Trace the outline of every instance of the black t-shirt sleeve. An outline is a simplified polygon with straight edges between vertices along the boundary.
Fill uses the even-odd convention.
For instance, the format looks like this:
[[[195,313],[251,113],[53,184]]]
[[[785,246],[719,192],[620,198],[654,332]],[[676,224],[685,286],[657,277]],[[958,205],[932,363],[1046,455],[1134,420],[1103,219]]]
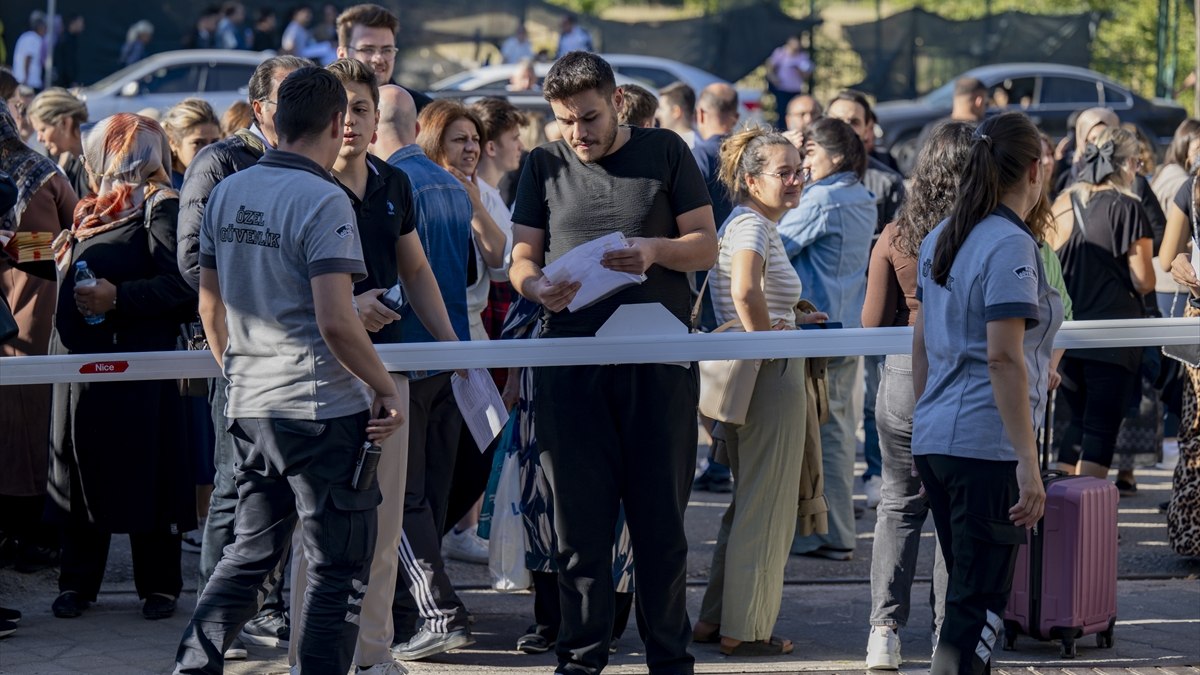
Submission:
[[[512,219],[512,223],[546,230],[549,226],[549,215],[546,201],[545,186],[538,167],[548,158],[547,153],[540,148],[535,148],[529,155],[524,164],[517,188]]]
[[[1111,249],[1115,255],[1121,256],[1128,255],[1133,248],[1135,242],[1144,238],[1153,238],[1153,232],[1145,209],[1139,201],[1125,196],[1120,196],[1120,207],[1116,210]]]
[[[669,142],[667,156],[670,166],[671,181],[670,200],[673,215],[678,216],[693,210],[712,203],[705,180],[694,157],[684,141],[677,135],[662,134],[666,137],[673,136]],[[517,220],[514,216],[514,222],[524,222]]]
[[[417,223],[417,214],[413,194],[412,184],[408,176],[401,171],[397,170],[395,179],[389,197],[395,205],[397,212],[401,215],[398,219],[399,229],[397,237],[403,236],[411,232],[415,231]]]
[[[1193,194],[1194,191],[1195,177],[1191,177],[1179,188],[1172,202],[1177,205],[1186,217],[1190,226],[1192,216]]]

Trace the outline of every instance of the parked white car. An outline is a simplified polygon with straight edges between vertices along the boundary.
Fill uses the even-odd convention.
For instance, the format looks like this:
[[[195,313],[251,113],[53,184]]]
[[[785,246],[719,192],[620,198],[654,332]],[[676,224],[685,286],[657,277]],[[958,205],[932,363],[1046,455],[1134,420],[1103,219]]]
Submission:
[[[517,64],[502,64],[482,67],[457,73],[436,82],[430,87],[430,92],[470,92],[485,90],[494,95],[503,93],[517,68]],[[645,87],[656,93],[658,88],[644,80],[619,74],[615,78],[618,86],[632,84]],[[538,93],[552,64],[544,62],[535,62],[534,68]],[[519,92],[525,95],[529,92]]]
[[[639,84],[656,91],[676,81],[683,81],[698,93],[710,83],[726,81],[704,70],[672,60],[658,57],[622,54],[600,54],[613,67],[618,85],[629,83]],[[516,69],[516,65],[506,64],[478,68],[447,77],[433,84],[432,91],[470,91],[478,89],[503,89]],[[741,118],[744,122],[753,122],[762,120],[761,92],[751,89],[738,89]],[[534,63],[534,70],[540,84],[550,69],[551,63]]]
[[[90,121],[96,121],[120,112],[137,112],[146,108],[155,108],[163,112],[185,98],[196,97],[209,101],[218,117],[235,101],[246,100],[250,77],[261,62],[272,56],[272,52],[254,52],[235,50],[178,50],[154,54],[117,72],[78,92],[87,104]]]

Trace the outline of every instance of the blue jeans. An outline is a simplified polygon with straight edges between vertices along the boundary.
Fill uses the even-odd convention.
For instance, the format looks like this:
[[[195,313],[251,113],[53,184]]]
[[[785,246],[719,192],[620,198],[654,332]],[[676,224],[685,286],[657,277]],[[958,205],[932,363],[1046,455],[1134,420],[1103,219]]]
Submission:
[[[822,547],[843,551],[853,551],[856,544],[856,530],[853,505],[854,466],[857,445],[855,431],[861,406],[856,407],[855,393],[859,385],[859,356],[829,358],[827,369],[827,381],[830,412],[828,421],[821,425],[822,465],[825,498],[829,508],[827,533],[795,537],[790,551],[795,554],[805,554]]]
[[[215,469],[209,512],[204,530],[199,563],[199,580],[197,596],[202,595],[205,587],[221,559],[224,548],[235,540],[234,521],[238,495],[234,479],[236,464],[236,453],[233,436],[229,432],[225,413],[227,380],[222,377],[209,380],[209,397],[215,440],[213,453]],[[279,583],[269,588],[261,609],[263,613],[285,610],[282,592],[283,584]],[[285,553],[281,566],[286,569],[288,555]]]
[[[930,511],[928,499],[919,494],[921,479],[912,475],[911,439],[915,400],[912,381],[912,357],[908,355],[888,355],[883,365],[878,392],[877,412],[882,451],[882,500],[878,508],[872,556],[871,579],[872,607],[870,625],[901,627],[907,625],[911,604],[911,589],[915,575],[922,528]],[[939,632],[945,613],[945,601],[948,576],[942,551],[937,546],[930,594],[935,634]]]

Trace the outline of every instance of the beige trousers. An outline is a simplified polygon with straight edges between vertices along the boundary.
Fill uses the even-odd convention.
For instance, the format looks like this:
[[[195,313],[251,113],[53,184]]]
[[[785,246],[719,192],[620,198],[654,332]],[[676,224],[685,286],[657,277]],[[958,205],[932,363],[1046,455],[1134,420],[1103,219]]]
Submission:
[[[734,485],[734,498],[722,519],[699,619],[720,626],[720,635],[744,642],[769,639],[780,610],[784,572],[796,526],[798,498],[805,439],[806,372],[804,358],[764,361],[758,375],[745,424],[726,426],[726,441]]]
[[[369,575],[368,587],[362,602],[359,620],[359,632],[354,663],[364,668],[391,661],[390,649],[393,636],[392,608],[399,561],[398,547],[401,539],[408,450],[408,377],[392,373],[406,417],[404,424],[380,445],[382,452],[376,473],[383,500],[377,509],[377,537]],[[301,616],[307,585],[307,563],[299,537],[294,536],[292,555],[292,585],[290,599],[290,613],[293,618],[293,632],[297,627],[297,618]],[[296,666],[298,659],[296,650],[297,640],[292,639],[289,648],[289,665]]]

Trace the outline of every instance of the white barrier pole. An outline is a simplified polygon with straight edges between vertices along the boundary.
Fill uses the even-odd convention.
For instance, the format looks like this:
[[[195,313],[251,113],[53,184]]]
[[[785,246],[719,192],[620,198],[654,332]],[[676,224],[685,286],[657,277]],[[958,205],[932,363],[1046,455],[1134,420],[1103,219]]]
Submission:
[[[378,352],[389,371],[436,370],[538,366],[680,362],[703,360],[867,355],[911,353],[911,328],[876,328],[787,331],[596,338],[576,338],[450,343],[427,343],[377,346]],[[210,353],[177,351],[112,354],[85,354],[0,358],[0,386],[80,381],[149,380],[219,376],[219,370]],[[1060,348],[1102,348],[1128,346],[1152,346],[1200,343],[1200,319],[1142,319],[1134,320],[1070,322],[1063,325],[1054,344]]]

